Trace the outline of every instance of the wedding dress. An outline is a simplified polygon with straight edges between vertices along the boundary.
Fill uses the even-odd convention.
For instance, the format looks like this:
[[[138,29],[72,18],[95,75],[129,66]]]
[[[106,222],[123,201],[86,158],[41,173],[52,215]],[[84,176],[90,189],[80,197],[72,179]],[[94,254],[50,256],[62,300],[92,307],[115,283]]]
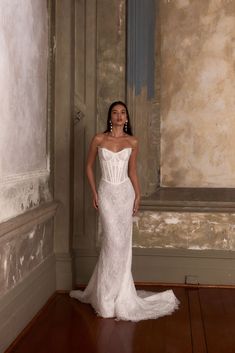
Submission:
[[[98,205],[99,213],[103,230],[101,251],[100,252],[99,258],[89,283],[84,291],[76,290],[70,292],[70,296],[79,300],[85,303],[90,303],[93,307],[98,315],[107,318],[115,317],[115,319],[136,321],[155,318],[171,314],[174,310],[178,308],[179,302],[171,289],[160,293],[154,293],[142,291],[136,291],[131,272],[132,250],[132,218],[133,206],[135,195],[133,187],[128,175],[128,163],[132,149],[130,148],[125,148],[116,153],[103,147],[99,147],[98,151],[102,177],[99,185],[98,194]]]

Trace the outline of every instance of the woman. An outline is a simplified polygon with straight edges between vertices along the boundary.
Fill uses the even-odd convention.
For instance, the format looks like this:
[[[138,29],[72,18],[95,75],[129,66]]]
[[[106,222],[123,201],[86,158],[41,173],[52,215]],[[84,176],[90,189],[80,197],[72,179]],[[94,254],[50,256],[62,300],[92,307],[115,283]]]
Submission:
[[[158,317],[170,314],[177,308],[179,303],[171,290],[160,293],[151,293],[140,291],[136,292],[131,272],[132,244],[132,216],[137,213],[140,201],[140,190],[136,170],[136,164],[138,149],[138,141],[132,134],[129,115],[126,105],[122,102],[118,101],[111,104],[108,115],[106,132],[95,135],[90,145],[87,162],[87,175],[93,195],[93,205],[99,212],[103,230],[102,245],[98,261],[91,278],[84,292],[80,291],[70,291],[70,296],[92,305],[97,314],[105,318],[114,317],[118,319],[136,321]],[[98,153],[99,157],[102,177],[97,192],[93,169],[94,162]]]

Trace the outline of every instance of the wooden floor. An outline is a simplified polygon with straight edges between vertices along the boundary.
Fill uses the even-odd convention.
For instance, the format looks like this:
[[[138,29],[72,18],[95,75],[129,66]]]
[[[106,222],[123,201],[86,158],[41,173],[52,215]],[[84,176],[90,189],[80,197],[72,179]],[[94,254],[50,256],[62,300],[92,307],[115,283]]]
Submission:
[[[103,319],[96,316],[90,306],[71,298],[66,294],[57,294],[55,297],[37,319],[26,333],[8,353],[119,353],[218,353],[235,353],[235,289],[183,288],[173,288],[176,295],[181,302],[180,309],[172,315],[155,320],[147,320],[136,323]],[[164,288],[152,287],[149,290],[162,291]]]

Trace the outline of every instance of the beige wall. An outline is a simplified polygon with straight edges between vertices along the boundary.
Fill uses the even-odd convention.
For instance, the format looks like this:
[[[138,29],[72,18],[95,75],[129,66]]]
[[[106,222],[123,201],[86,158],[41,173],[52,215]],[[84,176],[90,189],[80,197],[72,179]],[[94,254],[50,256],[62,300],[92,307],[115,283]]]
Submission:
[[[126,59],[126,42],[125,38],[126,28],[126,7],[125,0],[113,1],[107,0],[97,1],[97,69],[96,73],[97,77],[97,110],[98,114],[97,121],[97,131],[103,132],[106,128],[108,106],[114,101],[120,100],[125,101]]]
[[[170,212],[165,201],[165,207],[159,207],[155,192],[159,184],[159,154],[160,134],[159,130],[161,113],[162,163],[162,174],[166,170],[164,164],[173,168],[166,172],[176,184],[188,176],[181,172],[177,180],[177,173],[173,174],[174,164],[178,162],[176,154],[181,151],[186,153],[187,149],[176,149],[173,144],[176,138],[168,133],[168,129],[175,124],[185,127],[184,120],[169,120],[168,113],[177,102],[182,105],[187,100],[189,81],[180,75],[181,63],[185,69],[191,69],[187,55],[187,47],[179,50],[180,59],[174,56],[169,56],[170,46],[179,46],[184,33],[191,38],[193,30],[191,19],[194,15],[193,9],[206,10],[201,1],[160,1],[160,14],[157,0],[154,4],[156,14],[150,28],[152,35],[153,53],[155,60],[153,67],[154,84],[143,80],[141,90],[137,90],[139,82],[138,72],[133,73],[133,82],[127,80],[127,41],[125,24],[128,16],[124,1],[91,0],[75,2],[75,93],[74,97],[75,113],[73,142],[74,180],[73,244],[74,266],[74,277],[76,284],[87,282],[95,265],[99,250],[101,230],[96,211],[92,208],[92,199],[85,173],[85,168],[88,146],[92,137],[95,133],[104,129],[108,104],[115,99],[126,99],[130,110],[135,133],[140,139],[139,172],[141,181],[143,200],[143,207],[134,219],[133,244],[133,272],[135,281],[184,282],[187,275],[195,275],[200,283],[233,283],[235,274],[233,270],[234,256],[234,213],[224,213],[221,206],[219,213],[211,208],[209,203],[202,209],[206,212],[200,212],[200,207],[195,207],[196,211],[184,212],[185,205],[183,200],[175,212]],[[136,12],[129,13],[132,20],[133,38],[129,39],[133,56],[130,63],[131,72],[137,62],[136,56],[145,48],[142,42],[137,44],[142,28],[136,29],[142,16],[141,9],[137,8],[139,16],[135,18]],[[65,83],[60,101],[61,106],[68,92],[70,82]],[[193,101],[187,101],[187,109],[197,114]],[[59,226],[62,240],[68,240],[68,232]],[[65,127],[67,119],[64,113],[60,118]],[[194,139],[193,134],[188,135],[188,131],[184,134],[190,141]],[[205,129],[210,132],[210,124],[204,124]],[[65,53],[65,45],[61,42],[61,50]],[[150,97],[147,93],[149,86],[152,90]],[[197,34],[198,41],[204,43],[202,38]],[[190,158],[198,157],[190,151]],[[199,151],[199,141],[194,151]],[[215,19],[221,15],[215,11]],[[67,195],[62,189],[58,188],[63,195]],[[140,5],[133,1],[134,8]],[[146,62],[152,59],[145,55]],[[183,85],[177,85],[180,78]],[[69,202],[65,203],[68,212]],[[63,172],[62,163],[59,174]],[[183,30],[179,27],[182,20]],[[63,67],[58,64],[58,71]],[[70,180],[66,178],[65,186]],[[216,175],[213,180],[219,181]],[[147,14],[153,9],[149,7]],[[205,36],[208,29],[203,32]],[[212,98],[214,91],[210,92]],[[194,123],[190,120],[188,124]]]
[[[48,21],[47,0],[28,0],[20,4],[16,1],[9,2],[5,1],[1,2],[0,10],[5,20],[1,25],[0,46],[1,55],[0,68],[0,94],[2,98],[0,128],[0,221],[11,219],[52,199],[48,185],[50,173],[50,155],[48,149],[47,85],[48,51]],[[1,243],[0,264],[1,271],[0,288],[0,293],[10,289],[47,256],[53,252],[51,224],[36,224],[30,229],[17,235],[2,232],[0,239]]]
[[[149,196],[154,193],[159,185],[160,135],[160,29],[159,6],[158,0],[153,0],[146,2],[130,0],[126,2],[127,10],[127,27],[126,58],[126,64],[127,78],[126,82],[127,94],[127,103],[129,110],[134,133],[138,138],[139,142],[138,171],[142,196]]]
[[[53,201],[51,188],[53,184],[50,167],[50,127],[51,123],[49,111],[50,98],[48,94],[49,52],[49,45],[48,41],[50,29],[49,22],[52,1],[42,0],[7,1],[3,0],[0,4],[1,21],[0,26],[0,94],[1,98],[0,115],[0,265],[0,352],[4,351],[11,342],[33,317],[55,290],[55,263],[53,251],[53,217],[55,213],[56,205]]]
[[[142,211],[134,218],[133,245],[136,248],[150,248],[175,249],[204,250],[226,250],[235,251],[235,215],[226,213],[212,213],[187,212],[183,213],[179,212],[164,212]]]
[[[54,225],[54,248],[56,255],[56,288],[59,290],[68,290],[72,288],[72,277],[71,256],[70,252],[71,248],[72,226],[72,209],[73,205],[72,201],[73,193],[72,179],[73,167],[72,158],[73,154],[72,150],[73,138],[74,100],[74,30],[75,0],[62,1],[64,0],[56,0],[55,11],[55,39],[54,46],[55,62],[55,77],[54,128],[54,195],[55,199],[59,201],[59,206],[56,215]]]
[[[125,101],[125,60],[126,40],[125,42],[126,30],[125,20],[126,12],[125,1],[90,0],[85,3],[84,1],[76,2],[75,11],[75,101],[76,111],[80,112],[74,126],[74,213],[73,236],[73,245],[74,249],[82,249],[85,254],[96,250],[97,220],[97,214],[92,205],[91,198],[91,194],[87,179],[85,175],[85,169],[88,147],[92,138],[96,132],[102,132],[106,128],[107,114],[108,107],[112,101],[121,99]]]
[[[49,172],[49,157],[47,139],[48,130],[47,111],[47,71],[48,49],[48,24],[47,1],[27,0],[20,4],[14,0],[10,2],[3,0],[0,5],[1,13],[5,21],[1,22],[0,41],[1,58],[0,63],[0,89],[1,103],[0,112],[1,116],[0,125],[0,221],[8,219],[38,205],[43,201],[52,200],[48,186]]]
[[[12,288],[48,257],[53,253],[53,239],[52,235],[53,225],[50,220],[44,223],[36,225],[29,230],[17,233],[17,237],[13,234],[8,234],[0,239],[0,296]]]
[[[235,144],[235,126],[234,121],[235,101],[234,97],[235,87],[235,73],[234,69],[235,59],[234,41],[235,25],[235,10],[234,1],[212,0],[205,1],[201,0],[161,0],[160,4],[161,28],[161,168],[161,185],[169,187],[235,187],[235,156],[234,152]]]

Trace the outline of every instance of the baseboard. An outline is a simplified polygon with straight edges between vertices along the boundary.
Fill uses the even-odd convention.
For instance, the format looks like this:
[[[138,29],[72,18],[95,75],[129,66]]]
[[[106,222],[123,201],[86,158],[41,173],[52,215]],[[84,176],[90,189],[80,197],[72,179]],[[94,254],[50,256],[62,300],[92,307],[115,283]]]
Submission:
[[[88,283],[88,281],[91,275],[97,261],[98,257],[98,256],[95,252],[94,254],[89,251],[89,253],[85,254],[85,251],[81,251],[77,250],[73,252],[73,262],[74,280],[74,284],[75,286],[81,284]]]
[[[0,353],[3,353],[7,348],[22,331],[48,300],[55,291],[56,290],[55,271],[55,258],[53,254],[33,270],[20,282],[14,287],[3,295],[0,299]]]
[[[169,249],[140,249],[134,248],[133,253],[132,270],[134,281],[144,283],[162,283],[171,285],[174,284],[197,284],[209,286],[231,286],[235,285],[235,252],[229,251],[207,251]],[[97,260],[97,255],[89,252],[86,257],[85,251],[74,251],[75,281],[76,285],[87,283],[90,277]]]
[[[235,289],[235,285],[220,285],[200,284],[195,285],[191,284],[179,283],[174,283],[144,282],[134,282],[136,289],[139,289],[152,290],[153,286],[155,288],[163,288],[161,287],[167,288],[165,287],[174,288],[197,289],[204,288],[208,288],[215,289],[213,288],[222,289]],[[77,290],[83,290],[86,288],[87,284],[78,284],[80,285],[76,285],[74,289]],[[69,294],[69,291],[57,291],[57,293],[65,294]]]
[[[203,251],[191,250],[151,249],[143,251],[143,249],[134,249],[133,254],[133,276],[136,282],[180,283],[221,286],[224,285],[235,285],[235,252],[231,251],[226,251],[204,250]]]
[[[72,288],[73,277],[72,270],[72,258],[70,253],[57,253],[55,254],[56,260],[56,289],[59,290],[71,290]]]

